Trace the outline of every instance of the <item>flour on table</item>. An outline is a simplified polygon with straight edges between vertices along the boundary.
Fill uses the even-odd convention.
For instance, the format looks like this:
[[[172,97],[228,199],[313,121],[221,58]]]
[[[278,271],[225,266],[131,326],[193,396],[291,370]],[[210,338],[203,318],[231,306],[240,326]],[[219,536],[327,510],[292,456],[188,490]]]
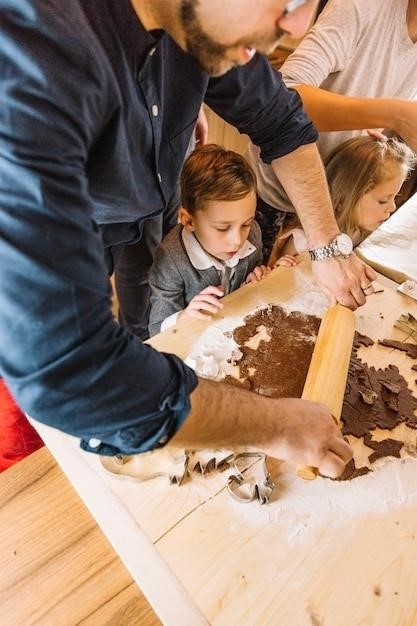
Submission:
[[[202,377],[217,380],[223,379],[227,374],[231,374],[233,370],[233,365],[243,356],[239,347],[232,337],[228,336],[218,328],[214,326],[205,331],[185,360],[186,364],[195,370],[198,375]]]
[[[291,465],[268,458],[272,481],[277,485],[268,506],[264,506],[255,502],[245,505],[230,501],[227,505],[236,507],[248,522],[259,524],[269,523],[288,526],[289,538],[298,540],[330,519],[344,520],[368,513],[381,513],[405,504],[417,502],[416,460],[416,446],[406,444],[401,451],[401,459],[384,458],[372,463],[372,472],[354,479],[341,482],[319,477],[314,481],[305,481],[299,478]],[[262,303],[244,318],[221,320],[207,330],[195,345],[187,360],[196,370],[199,375],[219,380],[239,378],[239,364],[244,354],[257,351],[262,341],[269,342],[271,335],[268,324],[253,324],[252,336],[243,342],[239,338],[242,334],[236,333],[236,329],[244,329],[247,320],[254,316],[262,320],[268,308],[273,311],[274,306]],[[326,306],[321,295],[311,288],[311,283],[303,284],[302,274],[296,291],[306,289],[301,301],[295,297],[282,308],[288,313],[301,309],[307,314],[321,315]],[[367,453],[359,449],[363,457],[361,465],[366,465],[368,455],[372,450],[367,449]],[[378,433],[373,434],[378,440]]]
[[[231,501],[230,504],[248,523],[256,525],[275,524],[287,529],[288,541],[298,542],[309,539],[317,528],[331,521],[335,524],[346,524],[347,520],[356,518],[371,513],[379,514],[399,508],[403,505],[415,505],[417,501],[416,460],[411,458],[398,459],[384,459],[377,462],[375,471],[351,481],[338,482],[327,478],[319,477],[312,481],[306,481],[299,478],[294,468],[283,462],[268,459],[272,479],[277,485],[271,500],[266,507],[255,503],[245,506]]]

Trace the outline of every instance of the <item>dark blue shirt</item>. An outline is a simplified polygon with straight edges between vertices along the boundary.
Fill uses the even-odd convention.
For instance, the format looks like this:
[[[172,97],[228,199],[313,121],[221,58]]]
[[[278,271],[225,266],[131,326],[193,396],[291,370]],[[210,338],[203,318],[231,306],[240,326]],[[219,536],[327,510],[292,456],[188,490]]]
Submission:
[[[164,31],[145,32],[128,0],[3,0],[0,4],[0,371],[21,407],[36,419],[80,437],[86,450],[91,437],[103,442],[94,449],[103,454],[140,452],[162,445],[179,429],[189,410],[189,395],[197,383],[196,375],[173,355],[160,354],[117,325],[111,314],[109,283],[104,262],[103,245],[97,224],[135,223],[163,211],[173,192],[202,100],[261,147],[264,160],[268,162],[316,140],[317,134],[303,112],[298,94],[286,90],[279,74],[272,70],[266,60],[258,55],[247,65],[211,81]],[[117,238],[123,229],[115,228],[106,245],[121,243]]]

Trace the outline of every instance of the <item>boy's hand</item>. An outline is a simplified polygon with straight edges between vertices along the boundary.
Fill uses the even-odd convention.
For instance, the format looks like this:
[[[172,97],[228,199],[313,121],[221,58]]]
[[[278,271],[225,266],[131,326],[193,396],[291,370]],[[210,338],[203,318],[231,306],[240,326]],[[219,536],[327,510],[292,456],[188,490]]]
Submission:
[[[298,264],[298,260],[297,256],[293,255],[286,254],[281,257],[276,261],[275,266],[276,267],[280,266],[287,267],[292,267]]]
[[[260,280],[270,273],[271,269],[271,268],[264,265],[262,265],[254,268],[254,270],[250,273],[248,275],[245,280],[245,284],[252,283],[256,283],[260,281]]]
[[[209,286],[193,297],[189,304],[181,313],[181,317],[185,315],[199,319],[208,320],[223,307],[223,303],[218,300],[224,295],[222,287],[218,286]]]

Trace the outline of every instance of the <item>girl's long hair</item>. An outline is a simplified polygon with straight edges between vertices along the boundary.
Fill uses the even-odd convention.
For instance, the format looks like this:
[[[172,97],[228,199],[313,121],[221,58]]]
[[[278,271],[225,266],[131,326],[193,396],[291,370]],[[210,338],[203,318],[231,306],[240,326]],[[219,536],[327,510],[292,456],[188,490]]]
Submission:
[[[417,156],[406,144],[395,138],[380,139],[372,136],[363,135],[345,141],[333,150],[324,161],[329,188],[337,222],[341,231],[345,232],[351,236],[359,231],[361,238],[365,237],[368,233],[359,227],[355,209],[363,196],[371,191],[375,186],[393,177],[398,172],[398,168],[402,169],[405,179],[416,163]]]

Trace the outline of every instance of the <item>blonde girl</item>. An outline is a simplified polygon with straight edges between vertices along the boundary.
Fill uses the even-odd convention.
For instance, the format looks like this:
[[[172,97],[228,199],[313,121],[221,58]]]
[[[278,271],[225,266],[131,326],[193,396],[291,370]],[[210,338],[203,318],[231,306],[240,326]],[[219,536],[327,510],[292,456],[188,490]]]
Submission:
[[[387,138],[382,134],[373,132],[371,135],[352,138],[337,146],[328,156],[324,163],[331,196],[340,231],[349,234],[355,247],[387,219],[396,209],[395,199],[404,181],[416,164],[417,156],[406,144],[395,138]],[[297,217],[289,224],[285,231],[280,233],[274,244],[268,264],[272,267],[276,265],[290,266],[297,264],[297,254],[307,249],[306,240]]]

